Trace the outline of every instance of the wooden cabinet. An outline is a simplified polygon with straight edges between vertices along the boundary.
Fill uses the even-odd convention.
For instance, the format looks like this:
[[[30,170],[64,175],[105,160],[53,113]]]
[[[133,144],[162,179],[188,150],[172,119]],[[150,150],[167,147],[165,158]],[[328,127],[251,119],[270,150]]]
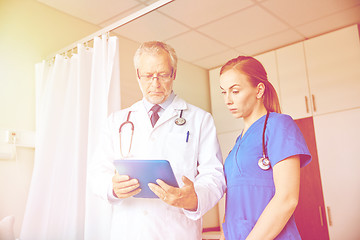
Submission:
[[[360,108],[356,109],[338,112],[314,117],[314,123],[316,140],[325,204],[327,210],[329,234],[331,239],[335,240],[340,239],[347,239],[352,240],[359,239],[360,235],[360,230],[359,226],[360,218],[360,206],[359,202],[360,196],[360,176],[358,168],[360,161],[360,157],[358,151],[360,144],[360,129],[359,125],[360,119]]]
[[[313,119],[313,117],[309,117],[296,120],[295,121],[302,133],[312,157],[312,161],[305,167],[301,168],[300,175],[300,185],[299,202],[294,214],[297,226],[302,239],[307,240],[315,239],[318,240],[329,240],[329,236],[326,215],[326,209],[324,205],[324,200],[322,187],[322,183],[320,175],[318,156],[317,152]]]
[[[276,54],[280,87],[280,96],[282,100],[281,104],[282,112],[291,116],[295,119],[298,119],[312,116],[311,97],[309,89],[303,43],[304,42],[302,42],[295,44],[276,50]]]
[[[271,51],[269,52],[268,52],[255,56],[256,59],[261,62],[265,69],[266,70],[269,82],[273,85],[278,95],[281,104],[281,99],[279,93],[279,83],[277,67],[277,62],[275,54],[275,51]]]
[[[360,107],[360,55],[359,32],[357,24],[349,27],[308,40],[304,42],[305,56],[311,95],[313,103],[313,115],[317,115],[359,107]]]
[[[276,50],[277,65],[279,77],[280,92],[282,108],[283,112],[290,115],[295,119],[324,114],[352,108],[360,107],[360,54],[359,33],[357,24],[349,27],[311,39]]]
[[[357,225],[360,219],[360,206],[358,202],[360,198],[360,176],[357,172],[357,166],[360,162],[360,158],[356,151],[360,144],[359,138],[360,132],[359,122],[360,118],[360,55],[359,32],[357,24],[343,29],[276,50],[277,63],[279,78],[280,92],[283,112],[289,114],[295,119],[304,118],[313,115],[320,170],[330,239],[359,239],[360,231]]]

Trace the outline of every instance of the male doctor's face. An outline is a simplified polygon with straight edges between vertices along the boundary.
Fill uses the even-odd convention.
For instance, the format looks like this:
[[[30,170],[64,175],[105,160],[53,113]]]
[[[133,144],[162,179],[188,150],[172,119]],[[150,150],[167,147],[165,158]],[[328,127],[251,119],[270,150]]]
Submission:
[[[144,97],[151,103],[156,104],[160,104],[164,102],[171,93],[173,86],[173,82],[175,78],[175,72],[174,74],[170,62],[170,58],[166,52],[162,52],[151,54],[147,53],[141,54],[139,68],[137,71],[139,84]]]

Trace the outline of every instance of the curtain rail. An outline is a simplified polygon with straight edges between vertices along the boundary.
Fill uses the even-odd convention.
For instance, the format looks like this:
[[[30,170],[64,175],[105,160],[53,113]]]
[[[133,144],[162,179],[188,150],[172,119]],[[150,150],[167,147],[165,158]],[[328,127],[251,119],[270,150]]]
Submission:
[[[86,43],[90,41],[95,37],[103,35],[108,33],[124,25],[145,15],[171,2],[175,0],[158,0],[158,1],[126,17],[121,19],[106,27],[105,27],[98,31],[80,40],[75,42],[68,46],[50,55],[45,59],[49,59],[48,60],[53,58],[58,54],[65,54],[78,46],[76,45]]]

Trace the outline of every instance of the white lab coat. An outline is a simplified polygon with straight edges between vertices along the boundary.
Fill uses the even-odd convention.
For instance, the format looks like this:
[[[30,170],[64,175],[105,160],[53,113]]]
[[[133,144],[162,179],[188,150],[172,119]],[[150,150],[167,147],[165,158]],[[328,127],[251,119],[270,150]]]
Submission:
[[[210,114],[188,103],[176,96],[171,104],[166,108],[153,129],[143,102],[139,101],[129,108],[116,112],[109,117],[108,124],[95,155],[94,162],[89,175],[94,193],[108,201],[113,207],[111,234],[111,239],[117,239],[134,240],[138,239],[197,240],[201,239],[202,225],[201,217],[219,201],[225,190],[225,180],[223,172],[222,158],[213,119]],[[165,159],[170,162],[180,187],[184,185],[181,176],[187,176],[194,184],[198,199],[198,210],[193,212],[170,206],[159,199],[137,198],[118,199],[114,201],[108,196],[112,193],[112,185],[111,181],[114,173],[113,159],[121,159],[119,143],[119,127],[126,119],[129,111],[131,111],[130,121],[134,123],[134,132],[130,158],[143,159]],[[122,132],[123,153],[127,155],[129,141],[131,133],[129,128],[123,127]],[[180,110],[184,110],[182,116],[186,119],[186,123],[181,126],[175,124],[175,119],[180,115]],[[187,131],[189,131],[188,143],[186,141]]]

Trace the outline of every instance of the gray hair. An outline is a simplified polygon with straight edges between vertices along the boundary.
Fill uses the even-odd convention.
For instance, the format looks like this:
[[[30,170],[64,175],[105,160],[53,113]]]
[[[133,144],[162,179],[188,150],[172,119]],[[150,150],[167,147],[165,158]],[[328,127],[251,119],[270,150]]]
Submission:
[[[137,50],[134,56],[134,65],[136,70],[139,68],[140,60],[141,55],[145,53],[153,54],[158,53],[161,51],[164,51],[168,53],[171,61],[171,66],[173,70],[173,74],[177,69],[177,56],[175,50],[169,45],[165,43],[158,41],[148,41],[150,42],[145,42],[140,45],[140,46]]]

